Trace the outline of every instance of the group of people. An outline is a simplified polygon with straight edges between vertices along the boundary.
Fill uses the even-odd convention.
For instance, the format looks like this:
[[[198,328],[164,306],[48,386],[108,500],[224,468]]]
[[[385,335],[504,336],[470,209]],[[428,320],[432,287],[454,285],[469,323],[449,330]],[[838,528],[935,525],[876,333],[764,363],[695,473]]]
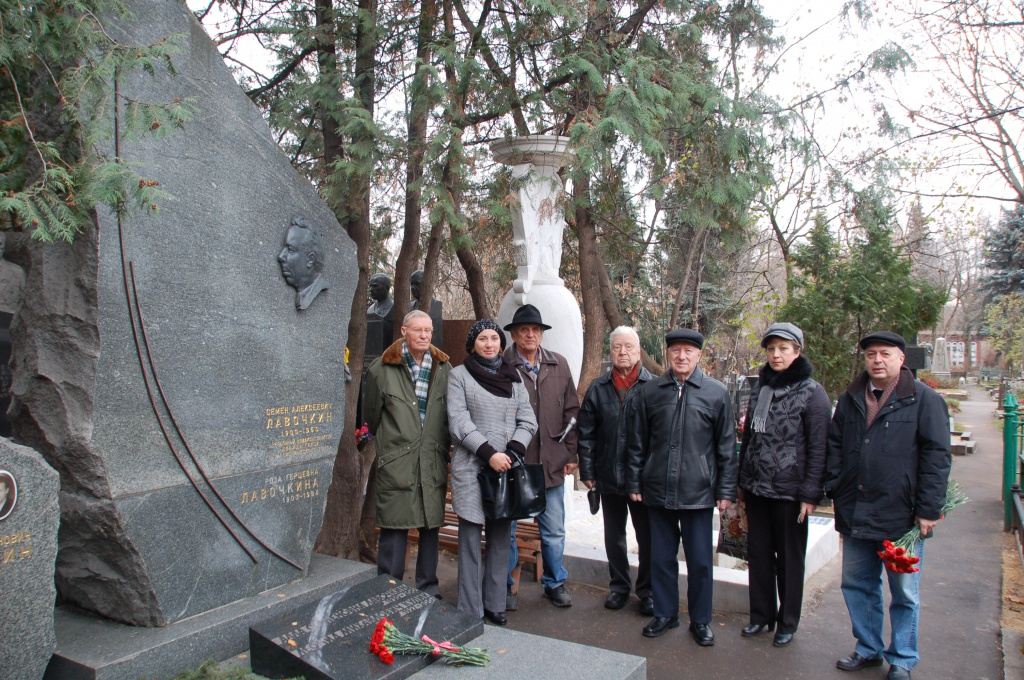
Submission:
[[[690,633],[699,646],[712,646],[713,514],[739,502],[745,505],[748,533],[750,621],[741,634],[749,638],[773,630],[775,647],[788,647],[798,630],[802,605],[809,517],[825,494],[834,500],[836,527],[843,537],[842,588],[857,643],[853,653],[835,663],[848,672],[889,662],[888,679],[904,680],[918,662],[919,574],[887,572],[879,554],[884,540],[895,540],[918,524],[925,539],[940,519],[951,462],[946,402],[904,367],[906,341],[891,331],[872,333],[859,340],[866,367],[833,406],[804,354],[804,333],[792,323],[774,323],[761,337],[766,359],[748,407],[739,448],[731,400],[726,387],[700,370],[704,338],[696,329],[674,329],[665,334],[667,372],[657,377],[644,368],[638,331],[625,326],[614,329],[609,339],[612,368],[590,384],[581,406],[566,358],[541,346],[546,325],[535,306],[524,305],[506,326],[512,345],[492,319],[477,320],[466,336],[467,361],[452,370],[446,355],[431,344],[431,317],[415,310],[403,319],[400,338],[368,369],[363,408],[377,447],[378,572],[404,577],[407,530],[419,530],[416,588],[437,595],[438,528],[444,523],[445,496],[450,483],[452,509],[458,517],[458,609],[499,626],[507,623],[506,612],[517,609],[510,575],[517,562],[514,522],[485,518],[478,474],[486,467],[502,473],[519,460],[544,466],[547,504],[539,518],[545,596],[557,607],[571,607],[563,558],[566,531],[563,485],[579,464],[580,481],[599,496],[610,579],[607,609],[622,610],[635,592],[640,613],[651,618],[641,632],[655,638],[679,626],[679,547],[682,542],[687,569],[687,609]],[[631,578],[626,539],[626,519],[632,522],[640,555],[636,583]],[[882,573],[889,577],[891,641],[885,646]],[[915,552],[923,557],[923,539]]]

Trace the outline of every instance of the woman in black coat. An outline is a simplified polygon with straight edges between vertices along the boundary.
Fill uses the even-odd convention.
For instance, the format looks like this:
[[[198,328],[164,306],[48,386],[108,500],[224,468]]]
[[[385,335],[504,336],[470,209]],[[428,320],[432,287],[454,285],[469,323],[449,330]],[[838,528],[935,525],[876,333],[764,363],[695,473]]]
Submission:
[[[792,641],[798,626],[801,612],[808,531],[807,519],[823,495],[827,439],[831,413],[830,401],[823,387],[812,379],[813,366],[801,353],[804,333],[792,323],[775,323],[762,336],[761,346],[766,349],[767,362],[760,371],[759,390],[751,394],[740,451],[739,476],[740,498],[745,504],[749,531],[747,540],[749,575],[750,624],[742,630],[742,636],[751,637],[778,628],[774,638],[774,646],[784,647]]]

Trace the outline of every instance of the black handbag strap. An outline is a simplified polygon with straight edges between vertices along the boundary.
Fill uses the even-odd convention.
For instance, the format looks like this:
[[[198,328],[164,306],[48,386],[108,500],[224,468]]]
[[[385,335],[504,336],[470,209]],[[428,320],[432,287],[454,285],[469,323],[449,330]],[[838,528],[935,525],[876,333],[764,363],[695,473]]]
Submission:
[[[512,449],[507,448],[505,453],[511,458],[512,462],[510,467],[513,468],[521,466],[525,466],[525,461],[522,455]]]

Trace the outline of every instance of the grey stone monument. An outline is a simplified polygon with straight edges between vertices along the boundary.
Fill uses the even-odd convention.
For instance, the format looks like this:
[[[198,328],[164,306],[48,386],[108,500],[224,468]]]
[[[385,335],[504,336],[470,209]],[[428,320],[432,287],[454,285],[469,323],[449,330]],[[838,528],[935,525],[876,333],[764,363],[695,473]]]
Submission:
[[[56,558],[59,515],[58,499],[59,481],[57,472],[34,450],[0,437],[0,593],[4,597],[0,609],[0,674],[7,680],[38,680],[43,674],[55,646],[53,609],[56,595],[53,576]]]
[[[932,363],[932,373],[937,380],[944,381],[949,381],[951,377],[950,361],[948,349],[946,341],[944,337],[938,337],[935,341]]]
[[[151,44],[173,34],[182,36],[183,51],[172,57],[178,76],[157,65],[154,76],[139,72],[123,75],[118,88],[125,101],[161,102],[194,96],[199,113],[185,128],[161,139],[112,138],[108,152],[133,165],[171,195],[154,214],[97,212],[97,227],[79,234],[72,245],[29,244],[25,292],[14,334],[15,353],[12,416],[16,438],[36,448],[61,474],[61,526],[55,583],[64,602],[132,626],[160,627],[217,613],[272,589],[307,580],[313,543],[319,532],[343,422],[343,347],[357,275],[355,247],[309,182],[299,176],[276,145],[260,113],[235,82],[211,40],[184,4],[175,0],[129,0],[127,7],[135,18],[104,24],[114,39],[127,44]],[[97,659],[110,659],[100,642],[114,636],[84,633]],[[131,677],[174,675],[169,667],[133,668]],[[137,633],[115,653],[136,656],[144,634]],[[74,634],[64,637],[59,623],[57,656],[74,647]],[[296,231],[303,232],[294,258],[282,257]],[[56,677],[69,677],[68,666],[49,671]],[[244,646],[244,624],[231,644]],[[194,664],[183,652],[173,660]]]

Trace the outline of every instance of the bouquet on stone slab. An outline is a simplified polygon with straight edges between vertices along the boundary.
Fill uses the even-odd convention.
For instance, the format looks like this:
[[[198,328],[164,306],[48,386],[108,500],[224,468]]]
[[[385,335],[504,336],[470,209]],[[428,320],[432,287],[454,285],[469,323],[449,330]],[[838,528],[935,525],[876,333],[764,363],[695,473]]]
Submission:
[[[458,666],[465,665],[484,666],[490,661],[487,649],[475,648],[457,648],[448,641],[438,643],[432,640],[425,634],[419,640],[398,630],[392,621],[383,617],[377,624],[370,642],[369,649],[385,664],[394,664],[394,654],[412,654],[436,656],[440,657],[444,663]]]
[[[888,570],[897,573],[914,573],[919,572],[920,568],[916,566],[921,560],[915,553],[917,544],[921,538],[921,529],[919,524],[915,523],[913,527],[895,542],[887,540],[883,541],[883,551],[878,551],[878,555],[882,560]],[[940,519],[944,518],[947,513],[971,500],[961,490],[955,480],[949,479],[944,500],[941,510]]]

